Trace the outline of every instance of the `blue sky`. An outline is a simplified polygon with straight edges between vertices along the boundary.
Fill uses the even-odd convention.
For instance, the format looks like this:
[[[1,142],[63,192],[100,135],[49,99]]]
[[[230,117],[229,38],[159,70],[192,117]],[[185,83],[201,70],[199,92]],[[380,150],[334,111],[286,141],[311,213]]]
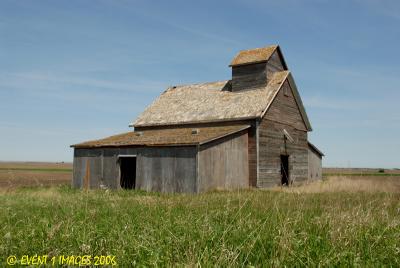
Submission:
[[[298,86],[314,130],[309,137],[326,155],[324,166],[361,167],[400,167],[400,104],[400,2],[371,0],[347,1],[309,0],[303,1],[285,0],[281,1],[241,0],[219,1],[35,1],[16,1],[0,0],[0,160],[73,161],[70,144],[131,130],[127,125],[169,85],[229,79],[231,75],[228,64],[238,50],[276,44],[280,45]]]

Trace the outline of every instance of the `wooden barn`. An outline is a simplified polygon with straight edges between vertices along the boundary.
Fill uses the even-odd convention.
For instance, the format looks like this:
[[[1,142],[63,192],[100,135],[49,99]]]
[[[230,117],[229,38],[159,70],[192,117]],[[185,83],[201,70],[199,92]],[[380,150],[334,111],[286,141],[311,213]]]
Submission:
[[[260,188],[301,183],[311,179],[321,178],[321,160],[323,155],[315,146],[308,142],[307,133],[312,129],[294,80],[286,64],[279,45],[241,51],[231,61],[232,79],[227,81],[175,86],[168,88],[132,123],[133,131],[97,140],[71,145],[74,149],[73,187],[142,189],[148,191],[177,192],[201,192],[216,189],[228,189],[254,187]]]

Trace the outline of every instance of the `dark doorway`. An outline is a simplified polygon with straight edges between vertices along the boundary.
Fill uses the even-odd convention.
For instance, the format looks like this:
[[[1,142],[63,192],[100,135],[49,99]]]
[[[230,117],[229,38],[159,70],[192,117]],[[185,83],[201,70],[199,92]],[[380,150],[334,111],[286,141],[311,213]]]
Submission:
[[[121,188],[126,189],[135,189],[136,177],[136,157],[121,157],[119,158],[120,164],[120,182]]]
[[[289,184],[289,156],[287,155],[281,155],[281,181],[282,185],[284,185],[288,186]]]

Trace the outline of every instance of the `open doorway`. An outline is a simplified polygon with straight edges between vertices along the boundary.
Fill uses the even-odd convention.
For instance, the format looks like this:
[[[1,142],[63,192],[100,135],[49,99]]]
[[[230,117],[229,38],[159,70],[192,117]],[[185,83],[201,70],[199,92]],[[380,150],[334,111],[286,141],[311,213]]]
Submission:
[[[289,156],[287,155],[281,155],[281,181],[282,185],[284,185],[288,186],[289,184]]]
[[[136,179],[136,156],[122,156],[119,158],[120,164],[120,184],[121,188],[126,189],[135,189]]]

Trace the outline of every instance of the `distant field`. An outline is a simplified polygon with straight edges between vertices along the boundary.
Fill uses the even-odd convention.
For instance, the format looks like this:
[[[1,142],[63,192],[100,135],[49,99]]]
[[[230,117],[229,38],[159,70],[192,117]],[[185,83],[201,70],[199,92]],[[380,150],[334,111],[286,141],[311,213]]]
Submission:
[[[388,169],[368,168],[323,168],[323,173],[325,176],[338,175],[344,175],[363,176],[367,176],[371,175],[376,176],[400,176],[400,169]]]
[[[20,187],[41,186],[70,185],[72,174],[72,163],[59,163],[25,162],[0,162],[0,188],[13,188]]]
[[[46,171],[42,170],[69,169],[65,166],[37,165],[42,171],[10,170],[11,174],[20,173],[20,179],[29,185],[68,184],[59,186],[20,188],[16,177],[10,182],[15,184],[0,191],[0,266],[4,266],[8,255],[36,254],[53,256],[66,255],[113,255],[120,267],[139,266],[230,266],[269,266],[278,267],[319,266],[400,267],[400,177],[396,175],[390,176],[330,176],[321,181],[298,187],[278,187],[267,190],[248,190],[205,193],[196,195],[147,193],[139,191],[75,190],[69,187],[70,172]]]
[[[40,162],[0,162],[0,169],[38,169],[43,170],[41,169],[50,170],[66,170],[71,171],[72,169],[72,163],[63,163],[65,162],[60,163]]]

